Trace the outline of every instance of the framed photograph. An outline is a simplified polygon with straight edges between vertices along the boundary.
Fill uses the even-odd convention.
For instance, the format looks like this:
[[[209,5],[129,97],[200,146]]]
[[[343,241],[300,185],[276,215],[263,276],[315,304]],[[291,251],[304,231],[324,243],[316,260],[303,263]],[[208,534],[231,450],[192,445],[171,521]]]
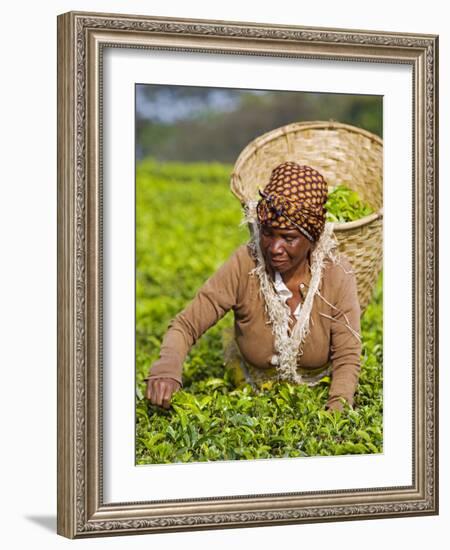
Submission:
[[[438,274],[437,118],[438,114],[438,36],[139,16],[69,12],[58,17],[58,533],[68,538],[438,514]],[[302,236],[297,252],[288,253],[293,226]],[[300,273],[303,257],[306,279],[290,289],[290,275]],[[321,326],[325,341],[318,345]],[[347,348],[345,361],[338,350]]]

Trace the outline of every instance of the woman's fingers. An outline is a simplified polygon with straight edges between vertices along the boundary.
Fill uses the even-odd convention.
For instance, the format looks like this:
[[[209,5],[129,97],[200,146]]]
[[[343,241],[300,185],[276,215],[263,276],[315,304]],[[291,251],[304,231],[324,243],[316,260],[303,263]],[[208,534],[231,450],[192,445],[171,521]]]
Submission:
[[[160,406],[162,405],[162,390],[161,385],[163,384],[163,380],[161,379],[156,379],[153,384],[152,393],[152,400],[153,404]]]
[[[147,382],[147,399],[153,404],[157,404],[157,393],[158,395],[156,382],[158,382],[158,379],[149,379]]]
[[[174,392],[179,388],[179,383],[171,379],[166,379],[161,386],[161,404],[165,409],[170,407],[171,398]]]
[[[158,381],[150,378],[147,383],[147,397],[150,401],[152,404],[156,404],[156,401],[157,395],[155,383]]]
[[[146,396],[152,404],[164,407],[165,408],[169,408],[172,395],[179,385],[176,381],[169,379],[159,378],[161,379],[149,379],[147,383],[147,387]]]
[[[175,389],[172,379],[168,383],[164,384],[162,388],[162,406],[165,408],[169,408],[172,395]]]
[[[152,401],[152,380],[150,379],[147,380],[146,391],[146,398],[150,401]]]

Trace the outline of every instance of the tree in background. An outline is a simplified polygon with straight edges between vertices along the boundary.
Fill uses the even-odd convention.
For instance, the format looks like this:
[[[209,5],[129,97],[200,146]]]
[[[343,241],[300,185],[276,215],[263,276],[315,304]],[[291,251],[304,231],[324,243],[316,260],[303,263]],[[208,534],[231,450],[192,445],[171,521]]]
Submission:
[[[198,161],[234,163],[241,150],[256,137],[275,128],[294,122],[318,120],[332,120],[357,126],[382,136],[382,96],[316,93],[289,91],[259,91],[198,87],[147,85],[141,85],[137,87],[136,108],[136,142],[138,159],[149,156],[161,161],[176,161],[193,162]]]

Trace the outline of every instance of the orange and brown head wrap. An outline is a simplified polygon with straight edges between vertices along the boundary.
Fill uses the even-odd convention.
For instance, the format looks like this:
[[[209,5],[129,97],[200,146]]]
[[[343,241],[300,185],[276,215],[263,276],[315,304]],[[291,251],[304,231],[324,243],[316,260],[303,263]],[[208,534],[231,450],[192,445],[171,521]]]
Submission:
[[[307,238],[312,242],[318,241],[325,224],[326,210],[324,206],[328,198],[327,184],[322,175],[311,167],[288,161],[277,166],[272,172],[269,182],[263,190],[259,192],[262,197],[257,205],[258,223],[281,229],[289,229],[296,228]]]

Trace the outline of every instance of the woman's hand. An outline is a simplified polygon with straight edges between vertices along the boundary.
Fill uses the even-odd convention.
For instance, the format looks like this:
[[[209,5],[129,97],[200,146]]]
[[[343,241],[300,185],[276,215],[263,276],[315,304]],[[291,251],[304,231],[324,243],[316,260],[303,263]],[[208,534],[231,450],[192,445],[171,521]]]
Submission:
[[[344,412],[346,408],[347,406],[348,408],[348,403],[346,399],[342,397],[337,397],[329,401],[326,405],[326,410],[331,411],[336,411]]]
[[[180,388],[180,384],[176,380],[169,378],[154,378],[156,379],[149,378],[147,381],[146,397],[152,404],[161,406],[167,409],[170,407],[170,403],[173,393]]]

